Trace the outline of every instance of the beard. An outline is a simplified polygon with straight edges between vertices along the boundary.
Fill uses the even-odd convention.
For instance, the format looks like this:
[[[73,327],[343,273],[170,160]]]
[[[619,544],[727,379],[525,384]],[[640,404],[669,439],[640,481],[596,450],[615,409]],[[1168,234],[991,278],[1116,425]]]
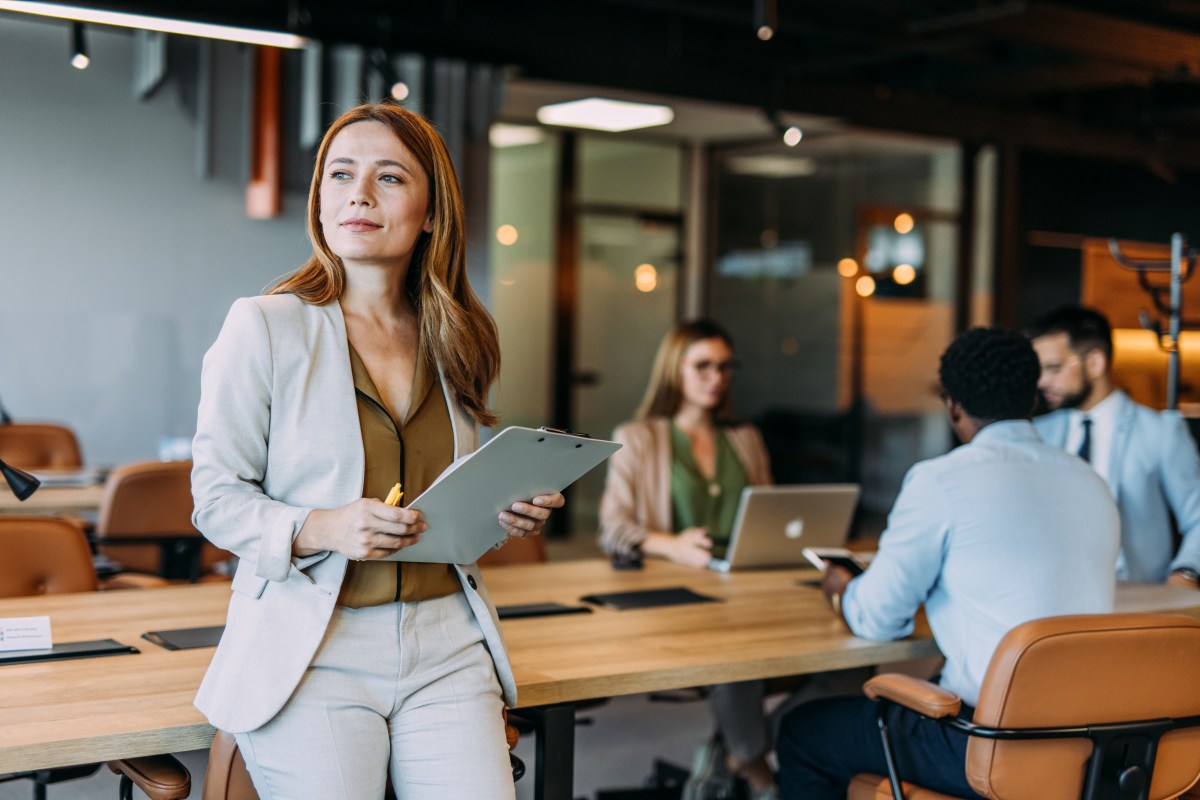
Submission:
[[[1085,374],[1081,376],[1081,384],[1077,391],[1063,396],[1059,409],[1075,409],[1080,407],[1092,393],[1093,385],[1089,378]]]

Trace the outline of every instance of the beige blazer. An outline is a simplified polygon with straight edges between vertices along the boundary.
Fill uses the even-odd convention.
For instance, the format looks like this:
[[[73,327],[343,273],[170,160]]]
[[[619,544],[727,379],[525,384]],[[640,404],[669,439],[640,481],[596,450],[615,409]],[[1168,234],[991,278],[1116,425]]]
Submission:
[[[299,559],[291,555],[292,542],[313,508],[336,508],[361,498],[365,467],[344,319],[338,303],[315,307],[290,294],[238,299],[233,305],[217,339],[204,358],[192,474],[195,525],[211,542],[239,556],[225,631],[194,702],[215,727],[235,733],[255,730],[278,713],[302,678],[325,634],[346,569],[347,558],[331,551]],[[476,565],[455,566],[491,654],[507,705],[516,704],[516,688],[492,604]],[[450,397],[443,380],[454,433],[456,460],[478,448],[478,427]]]
[[[605,487],[600,506],[600,546],[609,554],[628,555],[637,549],[650,531],[672,531],[671,467],[672,455],[669,421],[666,417],[622,424],[615,431],[612,438],[624,446],[610,458]],[[745,468],[750,485],[767,485],[773,483],[766,448],[760,433],[754,425],[744,424],[721,429]]]

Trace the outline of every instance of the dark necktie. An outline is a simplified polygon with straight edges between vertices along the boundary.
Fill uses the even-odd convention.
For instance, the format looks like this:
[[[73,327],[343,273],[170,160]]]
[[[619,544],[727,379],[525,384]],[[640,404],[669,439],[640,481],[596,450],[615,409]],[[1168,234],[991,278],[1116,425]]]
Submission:
[[[1092,420],[1085,415],[1082,420],[1083,430],[1083,436],[1081,444],[1077,452],[1077,456],[1090,463],[1091,457],[1091,430]]]

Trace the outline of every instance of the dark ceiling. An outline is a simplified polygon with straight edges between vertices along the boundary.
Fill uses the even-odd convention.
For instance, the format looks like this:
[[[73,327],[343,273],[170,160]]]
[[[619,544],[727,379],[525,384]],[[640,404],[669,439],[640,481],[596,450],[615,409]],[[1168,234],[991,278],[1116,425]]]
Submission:
[[[1200,164],[1200,3],[1177,0],[1100,0],[1050,3],[989,0],[548,0],[454,0],[415,3],[353,0],[145,0],[131,3],[90,2],[81,4],[295,31],[328,42],[346,42],[510,65],[526,76],[624,88],[841,117],[859,123],[1032,148],[1191,166]],[[773,8],[778,24],[773,39],[759,41],[756,14]]]

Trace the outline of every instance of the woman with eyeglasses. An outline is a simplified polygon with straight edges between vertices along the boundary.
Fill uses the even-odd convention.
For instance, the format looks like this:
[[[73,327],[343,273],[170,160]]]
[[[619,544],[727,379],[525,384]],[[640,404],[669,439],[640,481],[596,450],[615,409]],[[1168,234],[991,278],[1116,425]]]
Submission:
[[[760,432],[754,426],[733,421],[730,390],[736,366],[731,335],[714,320],[697,320],[678,324],[665,337],[658,350],[647,391],[634,421],[619,426],[612,437],[625,446],[610,459],[605,490],[600,505],[600,546],[615,559],[635,560],[641,556],[657,557],[702,569],[715,557],[722,557],[730,537],[741,492],[745,486],[772,483],[768,457]],[[745,778],[755,798],[775,798],[774,782],[764,757],[768,747],[761,680],[710,686],[710,697],[719,734],[700,750],[683,799],[700,798],[713,775],[728,768]]]

